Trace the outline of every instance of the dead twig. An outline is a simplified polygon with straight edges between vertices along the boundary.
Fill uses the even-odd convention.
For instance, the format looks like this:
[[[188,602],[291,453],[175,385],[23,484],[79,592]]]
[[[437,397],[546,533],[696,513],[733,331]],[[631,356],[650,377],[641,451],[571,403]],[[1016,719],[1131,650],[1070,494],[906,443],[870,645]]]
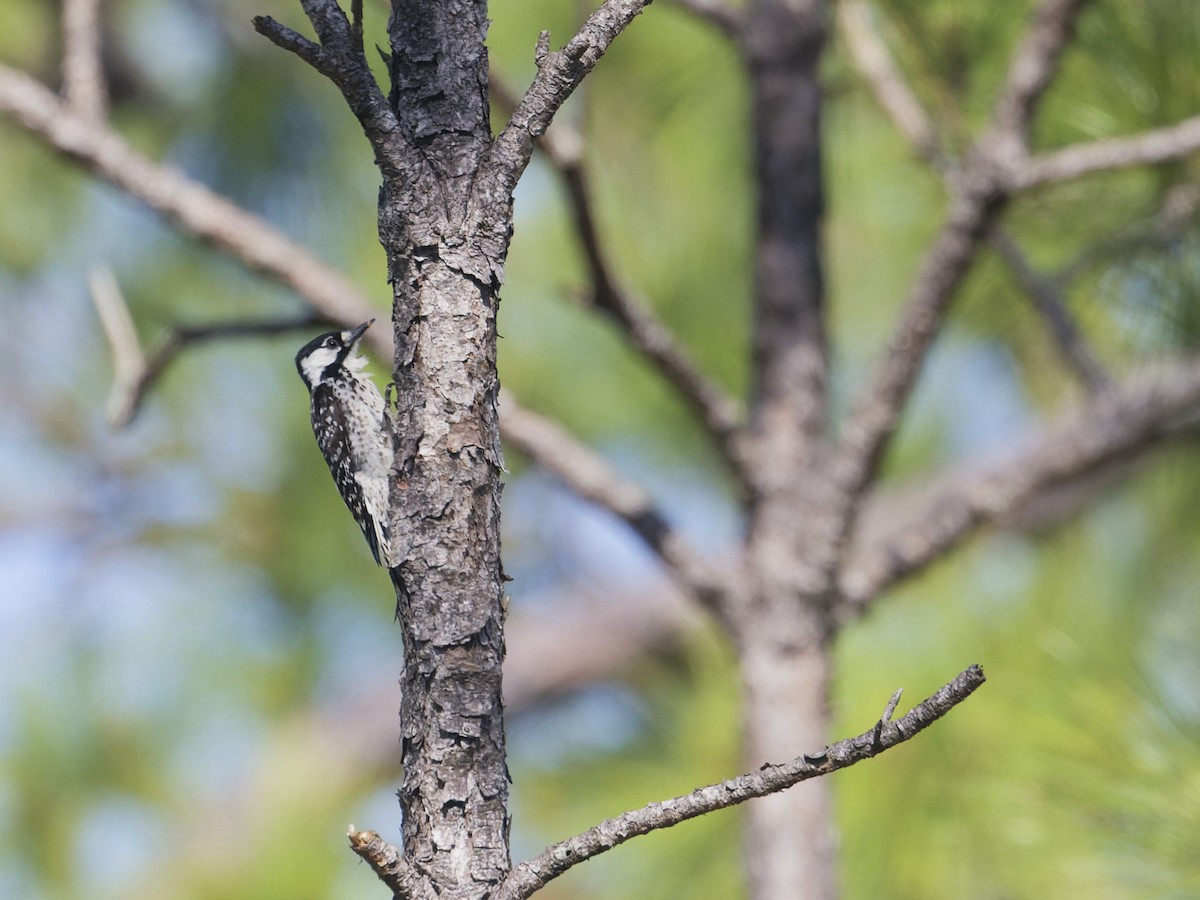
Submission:
[[[258,337],[326,326],[330,321],[323,316],[313,315],[289,319],[237,320],[190,326],[175,326],[159,339],[149,354],[143,352],[132,318],[116,280],[108,269],[98,268],[89,275],[89,284],[93,301],[112,351],[114,362],[114,379],[106,407],[109,424],[116,429],[127,426],[139,411],[147,393],[181,352],[196,344],[232,338]]]
[[[881,721],[859,736],[842,740],[814,754],[803,754],[781,765],[765,765],[760,769],[665,801],[657,802],[604,821],[585,832],[551,846],[536,857],[514,867],[494,896],[499,900],[524,900],[572,867],[640,835],[679,824],[686,820],[781,791],[803,781],[829,774],[872,757],[915,736],[967,698],[986,681],[982,668],[977,665],[969,667],[894,723],[887,720],[899,699],[899,692],[892,697]]]
[[[514,447],[527,454],[540,466],[558,478],[579,496],[607,510],[627,523],[658,556],[676,583],[711,611],[720,615],[727,586],[720,570],[710,565],[668,521],[643,487],[622,475],[593,450],[575,439],[557,424],[521,407],[509,393],[501,391],[501,412],[504,438]]]
[[[874,480],[931,345],[939,331],[951,301],[976,256],[979,245],[1009,196],[1011,172],[1027,157],[1028,129],[1034,108],[1052,78],[1073,23],[1085,0],[1043,0],[1013,55],[1005,85],[993,111],[992,124],[978,142],[964,167],[950,177],[952,196],[948,217],[925,259],[875,378],[854,406],[842,434],[837,478],[847,498],[843,542],[852,527],[861,495]]]
[[[857,71],[864,77],[878,105],[886,113],[917,156],[939,170],[944,170],[946,166],[940,137],[927,112],[899,71],[887,46],[872,24],[870,7],[862,0],[840,0],[836,7],[841,34]]]

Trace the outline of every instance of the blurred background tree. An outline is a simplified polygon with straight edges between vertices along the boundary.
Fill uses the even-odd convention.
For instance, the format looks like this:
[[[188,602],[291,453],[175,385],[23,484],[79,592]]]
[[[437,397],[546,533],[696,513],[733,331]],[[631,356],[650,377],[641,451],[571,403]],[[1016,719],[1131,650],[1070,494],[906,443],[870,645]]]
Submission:
[[[395,823],[399,647],[386,582],[371,565],[310,440],[304,392],[291,367],[301,335],[203,345],[178,358],[128,428],[111,430],[103,414],[112,361],[86,287],[95,266],[111,268],[148,343],[178,323],[307,314],[295,296],[178,233],[118,191],[95,182],[8,123],[0,131],[0,585],[0,896],[30,898],[378,897],[381,888],[338,838],[345,822]],[[834,779],[845,897],[1200,897],[1200,603],[1200,479],[1193,419],[1183,417],[1169,446],[1111,466],[891,593],[841,637],[834,706],[837,734],[861,731],[898,683],[921,697],[968,661],[986,664],[988,692],[914,744]],[[701,617],[691,614],[631,534],[510,453],[504,557],[513,582],[509,688],[515,857],[627,808],[738,772],[737,694],[730,650]],[[660,4],[617,43],[563,117],[584,132],[599,224],[619,267],[712,375],[738,396],[747,389],[753,225],[746,86],[728,41],[684,9]],[[295,16],[291,0],[109,0],[104,21],[113,123],[137,148],[182,169],[313,249],[387,309],[374,216],[377,176],[359,131],[333,89],[250,31],[251,15]],[[687,535],[715,557],[740,534],[733,486],[685,408],[605,322],[576,301],[586,274],[558,179],[540,160],[521,183],[501,324],[501,378],[528,405],[553,415],[645,484]],[[1015,202],[1003,222],[1029,271],[1054,286],[1102,371],[1115,379],[1149,359],[1193,352],[1200,337],[1200,180],[1195,157],[1050,186]],[[874,102],[839,34],[826,56],[827,275],[839,405],[868,373],[943,210],[943,190]],[[1029,297],[1030,280],[1000,242],[979,256],[932,357],[887,468],[895,483],[997,454],[1084,393]],[[1200,7],[1188,0],[1103,1],[1089,7],[1036,122],[1036,143],[1052,147],[1168,126],[1200,111]],[[879,1],[873,22],[951,148],[981,127],[1030,4]],[[739,897],[739,812],[732,810],[635,842],[566,875],[545,897]],[[538,31],[571,34],[582,13],[573,3],[496,0],[488,49],[500,80],[527,84]],[[7,0],[0,10],[0,61],[55,85],[60,49],[57,3]],[[555,655],[582,633],[608,653]]]

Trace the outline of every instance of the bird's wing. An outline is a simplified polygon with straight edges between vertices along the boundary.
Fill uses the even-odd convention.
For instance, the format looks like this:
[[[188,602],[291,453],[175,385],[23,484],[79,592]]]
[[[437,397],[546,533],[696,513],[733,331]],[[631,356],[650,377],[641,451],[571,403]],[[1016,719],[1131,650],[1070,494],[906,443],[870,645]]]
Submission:
[[[360,468],[350,436],[345,414],[335,392],[323,383],[313,390],[312,421],[314,431],[319,437],[318,442],[339,492],[364,534],[376,563],[380,563],[380,538],[386,539],[386,531],[375,518],[375,510],[371,509],[358,476]]]

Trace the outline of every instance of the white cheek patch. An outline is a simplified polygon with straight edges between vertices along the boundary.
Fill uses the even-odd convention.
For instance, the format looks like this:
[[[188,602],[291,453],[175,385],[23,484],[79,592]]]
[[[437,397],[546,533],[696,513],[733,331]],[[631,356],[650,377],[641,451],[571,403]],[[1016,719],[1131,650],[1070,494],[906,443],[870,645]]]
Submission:
[[[301,365],[306,381],[313,386],[319,383],[322,374],[326,367],[335,361],[338,351],[334,349],[321,347],[302,360]]]

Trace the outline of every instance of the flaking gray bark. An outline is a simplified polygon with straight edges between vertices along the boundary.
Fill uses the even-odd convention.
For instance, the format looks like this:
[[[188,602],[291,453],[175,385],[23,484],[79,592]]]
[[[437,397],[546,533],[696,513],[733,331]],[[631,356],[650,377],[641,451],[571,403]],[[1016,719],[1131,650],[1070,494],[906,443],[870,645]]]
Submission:
[[[359,0],[348,17],[334,0],[300,0],[321,42],[317,45],[268,18],[255,20],[262,34],[309,62],[338,86],[371,143],[382,178],[377,219],[393,291],[395,476],[391,493],[391,527],[401,564],[391,571],[405,651],[401,718],[404,776],[398,796],[403,810],[404,855],[387,879],[398,896],[483,897],[491,893],[510,869],[501,670],[504,654],[499,518],[502,462],[497,407],[496,314],[512,223],[512,190],[529,160],[533,139],[645,0],[607,3],[562,52],[541,51],[539,79],[499,140],[492,142],[487,91],[487,4],[481,0],[393,0],[388,26],[390,90],[384,96],[365,61]]]
[[[498,243],[483,222],[510,222],[511,196],[490,197],[490,204],[476,204],[471,188],[490,140],[487,97],[486,3],[466,1],[443,3],[395,1],[388,24],[390,89],[385,99],[365,63],[359,3],[349,19],[333,0],[302,0],[322,45],[316,48],[274,23],[258,20],[259,30],[319,68],[341,89],[373,147],[382,177],[378,225],[393,290],[395,475],[391,495],[392,530],[402,562],[392,573],[405,652],[401,709],[403,780],[400,788],[406,865],[420,873],[420,891],[453,898],[485,897],[509,869],[507,801],[501,674],[504,653],[499,521],[501,455],[497,409],[496,314],[508,229]]]
[[[500,671],[504,656],[499,521],[501,455],[497,409],[496,316],[505,245],[486,249],[478,241],[481,213],[507,221],[508,208],[484,211],[472,206],[471,182],[490,139],[486,93],[486,4],[396,2],[389,21],[391,100],[403,138],[429,168],[417,183],[433,183],[434,190],[415,190],[408,172],[385,173],[379,212],[380,237],[387,255],[394,305],[397,471],[392,497],[393,527],[406,546],[403,564],[393,573],[405,650],[401,711],[404,776],[400,790],[405,853],[440,897],[482,897],[509,871],[506,770]]]

